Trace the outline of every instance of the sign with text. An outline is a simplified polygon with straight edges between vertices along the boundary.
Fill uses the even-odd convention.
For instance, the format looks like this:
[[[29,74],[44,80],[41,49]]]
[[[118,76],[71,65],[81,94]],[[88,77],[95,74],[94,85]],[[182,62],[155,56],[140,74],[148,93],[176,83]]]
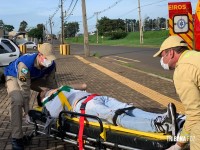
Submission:
[[[192,10],[191,3],[189,2],[170,2],[169,4],[168,2],[169,18],[169,29],[170,35],[172,35],[176,34],[183,38],[188,44],[188,46],[191,50],[192,49],[194,48],[193,39],[193,23]]]
[[[194,22],[194,30],[195,44],[195,49],[200,51],[200,0],[198,0],[198,2],[196,8],[196,12],[194,16],[195,21]]]

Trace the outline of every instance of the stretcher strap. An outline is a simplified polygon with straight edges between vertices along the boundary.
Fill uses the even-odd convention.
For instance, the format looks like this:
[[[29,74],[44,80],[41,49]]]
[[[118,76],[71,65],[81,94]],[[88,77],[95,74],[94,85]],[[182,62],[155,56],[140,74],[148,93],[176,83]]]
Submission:
[[[67,106],[68,111],[71,111],[72,109],[72,108],[68,100],[64,94],[62,94],[64,93],[60,91],[58,94],[58,96],[61,102],[63,107],[66,106]]]
[[[78,137],[79,145],[79,150],[83,150],[83,137],[84,125],[85,117],[84,116],[80,116],[79,123],[79,133]],[[86,100],[82,102],[80,109],[81,110],[81,114],[85,114],[85,109],[87,102],[91,100],[96,96],[98,95],[96,94],[91,94],[93,95],[89,95],[86,99]]]
[[[136,108],[133,106],[130,107],[119,109],[115,111],[115,115],[113,117],[113,123],[116,127],[117,125],[116,121],[118,116],[126,112],[126,110],[132,110]]]

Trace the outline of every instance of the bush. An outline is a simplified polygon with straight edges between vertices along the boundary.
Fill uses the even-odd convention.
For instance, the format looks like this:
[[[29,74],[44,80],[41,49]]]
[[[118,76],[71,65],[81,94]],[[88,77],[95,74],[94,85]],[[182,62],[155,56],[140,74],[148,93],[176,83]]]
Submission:
[[[109,32],[108,34],[107,32],[105,36],[109,37],[110,40],[113,40],[125,38],[127,35],[127,33],[123,31],[119,30],[121,31]]]

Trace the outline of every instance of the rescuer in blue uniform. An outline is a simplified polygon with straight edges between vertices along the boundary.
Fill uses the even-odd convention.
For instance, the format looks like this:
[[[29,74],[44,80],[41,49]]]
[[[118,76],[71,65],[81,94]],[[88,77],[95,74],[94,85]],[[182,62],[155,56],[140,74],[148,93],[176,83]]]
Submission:
[[[47,87],[56,88],[57,84],[55,78],[55,70],[56,66],[54,61],[56,58],[53,52],[52,45],[48,43],[43,43],[37,53],[27,54],[23,55],[11,63],[5,68],[4,72],[6,79],[6,83],[9,99],[11,103],[11,111],[10,111],[12,135],[12,146],[13,150],[24,150],[23,136],[22,125],[23,109],[26,117],[28,120],[29,102],[31,89],[35,91],[40,92],[43,88],[41,87]]]

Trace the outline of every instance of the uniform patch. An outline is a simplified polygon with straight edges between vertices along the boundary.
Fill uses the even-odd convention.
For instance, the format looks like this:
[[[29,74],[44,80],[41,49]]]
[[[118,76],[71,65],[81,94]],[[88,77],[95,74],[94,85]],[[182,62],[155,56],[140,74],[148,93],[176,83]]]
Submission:
[[[28,69],[26,68],[22,68],[21,71],[23,74],[27,74],[28,73]]]
[[[20,76],[19,79],[20,81],[25,82],[26,82],[26,80],[25,76]]]

